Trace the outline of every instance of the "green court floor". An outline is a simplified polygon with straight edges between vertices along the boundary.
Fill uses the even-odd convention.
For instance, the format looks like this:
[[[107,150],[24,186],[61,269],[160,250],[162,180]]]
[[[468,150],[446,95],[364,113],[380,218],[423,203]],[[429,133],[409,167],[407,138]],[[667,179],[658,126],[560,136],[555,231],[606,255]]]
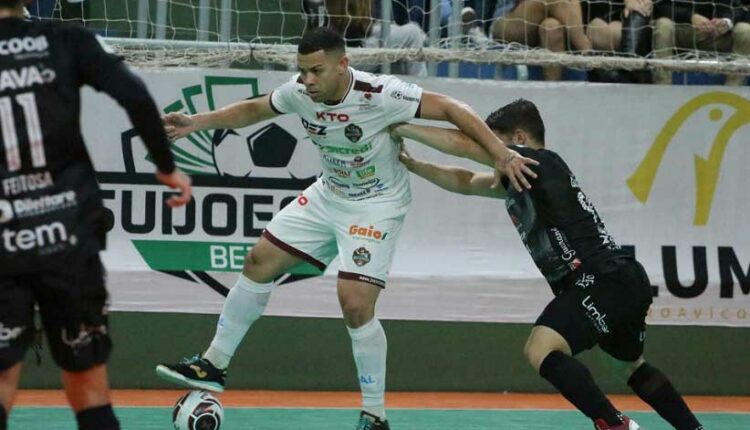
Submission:
[[[577,412],[569,411],[495,410],[423,410],[402,409],[389,411],[392,430],[567,430],[590,430],[592,425]],[[346,409],[278,409],[228,408],[221,430],[352,430],[359,411]],[[71,412],[63,408],[19,407],[14,410],[10,418],[9,430],[75,430],[76,426]],[[124,430],[172,429],[170,408],[119,408],[117,412]],[[707,430],[750,430],[750,414],[707,413],[698,415]],[[649,413],[628,414],[635,419],[647,430],[671,430],[657,415]]]

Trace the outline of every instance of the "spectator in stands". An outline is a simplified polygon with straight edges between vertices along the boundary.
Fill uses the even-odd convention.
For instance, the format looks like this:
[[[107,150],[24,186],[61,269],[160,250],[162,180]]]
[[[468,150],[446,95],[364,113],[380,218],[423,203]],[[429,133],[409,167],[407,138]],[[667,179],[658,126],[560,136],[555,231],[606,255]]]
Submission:
[[[405,25],[410,22],[417,23],[426,33],[429,29],[429,21],[427,14],[432,8],[433,2],[439,2],[441,7],[440,12],[441,17],[440,24],[442,27],[446,27],[449,21],[452,11],[452,5],[451,0],[392,0],[392,5],[393,21],[399,25]],[[383,2],[388,0],[379,0]]]
[[[418,49],[424,46],[426,39],[426,35],[419,25],[413,22],[409,22],[403,25],[391,24],[389,36],[382,38],[382,26],[374,18],[374,0],[349,0],[345,2],[337,0],[326,0],[325,4],[330,18],[329,25],[345,36],[349,46],[362,46],[368,48],[376,48],[380,47],[406,49]],[[392,64],[391,73],[421,76],[427,76],[426,62],[408,62],[400,61]],[[374,72],[379,72],[379,66],[358,65],[359,70]]]
[[[580,0],[517,0],[516,6],[508,13],[494,22],[491,31],[494,40],[502,42],[511,42],[520,43],[530,47],[541,47],[553,52],[562,52],[567,50],[568,45],[575,51],[586,53],[592,51],[592,44],[584,29]],[[546,66],[543,73],[545,80],[559,80],[562,75],[562,68],[558,66]]]
[[[649,0],[613,0],[608,2],[604,1],[585,1],[581,3],[583,11],[583,21],[587,24],[586,33],[592,41],[593,50],[628,56],[637,56],[646,57],[652,50],[652,33],[651,18],[653,10],[653,2]],[[589,73],[589,80],[594,81],[629,83],[650,83],[652,79],[650,71],[639,71],[629,72],[618,70],[594,70]]]
[[[675,50],[702,50],[729,53],[746,56],[750,53],[750,24],[742,13],[744,3],[739,0],[714,0],[710,2],[686,0],[672,0],[668,2],[660,2],[654,10],[655,21],[654,36],[654,54],[656,58],[666,58],[672,56]],[[654,74],[656,83],[671,84],[672,80],[671,72],[659,71]],[[742,85],[746,76],[737,75],[729,75],[726,81],[726,85]],[[740,16],[735,20],[735,12]]]

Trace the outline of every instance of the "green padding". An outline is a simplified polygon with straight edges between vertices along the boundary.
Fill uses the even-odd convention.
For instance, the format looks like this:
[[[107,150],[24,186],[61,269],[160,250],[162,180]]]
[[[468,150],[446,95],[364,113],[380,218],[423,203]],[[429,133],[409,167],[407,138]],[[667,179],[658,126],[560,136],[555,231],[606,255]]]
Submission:
[[[582,414],[572,411],[506,411],[460,410],[443,411],[437,410],[389,410],[388,415],[393,430],[488,430],[493,429],[516,430],[590,429],[591,424]],[[231,408],[226,410],[221,430],[287,430],[294,429],[317,430],[346,429],[353,428],[359,411],[342,409],[245,409]],[[10,428],[29,430],[76,430],[72,414],[67,410],[59,408],[17,408],[11,416]],[[171,408],[118,408],[117,413],[124,430],[163,430],[171,427]],[[714,414],[698,414],[706,428],[726,430],[747,430],[750,426],[750,415]],[[653,413],[628,414],[648,430],[667,430],[671,428]]]
[[[413,391],[552,392],[551,387],[534,373],[523,357],[522,349],[531,325],[400,321],[383,321],[389,344],[388,390]],[[228,376],[229,388],[316,390],[358,390],[348,334],[342,321],[335,319],[264,317],[256,323],[235,357]],[[750,367],[747,360],[750,353],[750,329],[658,326],[649,328],[646,357],[656,366],[664,370],[683,393],[714,395],[750,395]],[[111,365],[112,384],[117,388],[170,388],[155,376],[153,368],[159,362],[172,362],[204,350],[213,336],[217,315],[138,313],[113,313],[111,317],[111,330],[115,344]],[[43,366],[37,367],[33,362],[33,354],[28,354],[22,385],[28,388],[59,387],[59,378],[45,349]],[[606,391],[614,393],[630,393],[625,383],[610,375],[603,355],[599,351],[584,353],[582,357]]]

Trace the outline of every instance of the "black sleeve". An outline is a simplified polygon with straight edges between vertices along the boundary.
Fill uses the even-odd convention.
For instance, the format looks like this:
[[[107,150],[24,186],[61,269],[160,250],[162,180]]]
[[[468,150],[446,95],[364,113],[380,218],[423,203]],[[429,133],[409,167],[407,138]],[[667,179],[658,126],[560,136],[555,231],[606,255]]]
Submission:
[[[98,91],[106,93],[117,101],[126,111],[134,127],[150,152],[159,171],[165,173],[170,173],[175,170],[175,166],[168,139],[163,128],[160,115],[157,107],[143,81],[129,70],[120,57],[106,51],[94,35],[84,28],[77,28],[74,41],[79,83],[90,85]]]

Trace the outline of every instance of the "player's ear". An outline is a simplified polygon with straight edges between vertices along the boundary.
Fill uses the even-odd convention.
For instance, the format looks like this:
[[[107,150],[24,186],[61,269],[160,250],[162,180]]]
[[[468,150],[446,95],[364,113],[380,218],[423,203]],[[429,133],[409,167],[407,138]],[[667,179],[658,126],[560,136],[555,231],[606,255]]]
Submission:
[[[519,128],[518,128],[514,130],[513,135],[513,143],[519,145],[524,145],[528,142],[528,137],[525,131]]]
[[[347,55],[342,55],[339,60],[338,65],[338,72],[339,74],[343,74],[347,72],[348,71],[349,63],[349,59]]]

